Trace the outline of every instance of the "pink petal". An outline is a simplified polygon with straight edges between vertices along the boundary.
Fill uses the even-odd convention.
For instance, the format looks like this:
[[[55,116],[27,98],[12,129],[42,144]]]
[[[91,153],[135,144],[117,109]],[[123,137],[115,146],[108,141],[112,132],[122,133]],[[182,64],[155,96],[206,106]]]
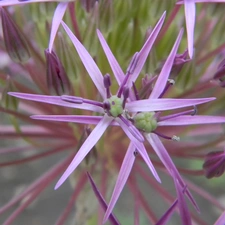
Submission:
[[[204,124],[208,124],[221,123],[225,123],[225,117],[217,116],[181,116],[177,117],[162,121],[158,122],[158,125],[161,126],[180,126],[187,125]]]
[[[55,187],[55,189],[59,188],[71,174],[77,167],[82,161],[85,157],[91,150],[95,145],[101,137],[113,119],[105,115],[102,119],[97,125],[85,141],[79,150],[70,164],[67,169],[57,183]]]
[[[106,211],[108,207],[107,204],[104,199],[97,187],[92,178],[91,175],[87,172],[88,177],[91,184],[93,190],[96,196],[104,211]],[[118,225],[120,224],[117,218],[112,214],[110,214],[109,217],[109,219],[112,225]]]
[[[178,201],[178,205],[179,209],[182,222],[183,225],[190,225],[192,224],[191,220],[191,216],[186,202],[184,197],[183,190],[183,186],[182,188],[179,182],[176,178],[174,178],[174,182],[176,189]]]
[[[134,137],[127,128],[127,127],[121,120],[117,119],[116,120],[120,125],[121,127],[134,145],[137,149],[140,154],[147,165],[155,178],[156,178],[157,181],[161,183],[161,181],[152,163],[149,158],[148,154],[143,144]]]
[[[104,217],[103,222],[104,223],[107,221],[109,216],[113,210],[114,207],[125,185],[128,179],[129,175],[131,171],[135,160],[135,156],[134,154],[135,150],[135,146],[134,145],[130,143],[129,147],[123,160],[122,166],[121,166],[119,174],[113,191],[107,210]]]
[[[213,98],[209,98],[189,99],[168,99],[164,98],[160,99],[151,99],[139,100],[126,103],[126,109],[130,112],[139,112],[139,111],[143,112],[160,111],[176,109],[191,106],[193,106],[205,103],[216,99],[212,97]]]
[[[123,82],[124,77],[124,73],[117,61],[110,49],[102,34],[99,30],[97,30],[97,34],[100,42],[107,58],[112,70],[119,85]]]
[[[129,85],[131,86],[133,81],[134,82],[135,82],[141,71],[146,60],[153,45],[160,31],[164,21],[165,20],[166,12],[164,12],[160,19],[154,28],[147,40],[142,48],[139,53],[139,59],[137,64],[135,68],[132,76],[130,80],[129,78]]]
[[[165,63],[164,64],[162,69],[155,84],[152,92],[149,98],[154,99],[158,98],[160,96],[164,89],[168,80],[174,61],[179,45],[183,34],[183,28],[179,33],[179,34],[173,47]]]
[[[225,211],[224,211],[217,221],[216,221],[214,225],[224,225],[225,223]]]
[[[66,9],[68,5],[68,3],[66,2],[63,2],[59,3],[54,13],[54,15],[52,21],[52,26],[50,36],[49,46],[48,49],[49,47],[49,52],[51,53],[53,45],[54,40],[60,24],[65,13]]]
[[[80,104],[78,104],[67,102],[62,100],[60,96],[51,96],[45,95],[31,94],[16,92],[8,92],[9,95],[22,99],[34,101],[46,103],[51,104],[68,107],[88,110],[96,112],[104,113],[103,109],[101,107],[84,103]]]
[[[10,0],[3,0],[5,1],[0,1],[0,6],[6,6],[15,5],[26,4],[38,2],[51,2],[54,0],[32,0],[26,1]]]
[[[42,120],[52,121],[67,122],[69,122],[85,124],[98,124],[103,117],[101,116],[82,116],[71,115],[73,116],[67,115],[35,115],[30,117],[33,119]]]
[[[173,178],[178,180],[182,188],[185,188],[185,184],[177,169],[174,164],[169,155],[167,151],[163,145],[159,138],[156,134],[150,133],[152,134],[146,134],[145,136],[148,141],[149,142],[164,165]],[[195,201],[189,190],[187,188],[186,193],[187,195],[190,200],[196,209],[198,212],[199,210],[199,209],[196,202]]]
[[[66,24],[62,21],[62,24],[64,28],[74,45],[79,55],[82,62],[86,69],[89,74],[89,75],[97,88],[103,99],[107,98],[106,97],[106,91],[104,86],[102,73],[100,71],[98,67],[91,56],[86,49],[80,42],[72,32]]]
[[[188,49],[190,58],[192,58],[193,54],[194,42],[194,36],[195,18],[195,12],[196,14],[195,4],[194,0],[184,0],[185,16],[186,21],[186,25],[188,40]]]

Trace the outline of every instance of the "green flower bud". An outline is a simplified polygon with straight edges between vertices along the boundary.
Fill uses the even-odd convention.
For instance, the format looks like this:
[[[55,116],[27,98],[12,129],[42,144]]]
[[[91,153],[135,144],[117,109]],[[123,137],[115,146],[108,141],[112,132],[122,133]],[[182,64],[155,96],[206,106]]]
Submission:
[[[108,98],[108,102],[110,106],[109,112],[111,116],[116,117],[122,114],[123,112],[123,100],[114,95],[115,96],[110,96],[112,97]]]
[[[157,121],[155,117],[154,118],[155,113],[153,112],[143,112],[136,114],[133,119],[134,120],[134,124],[138,129],[143,131],[147,133],[149,133],[156,129],[157,127]]]

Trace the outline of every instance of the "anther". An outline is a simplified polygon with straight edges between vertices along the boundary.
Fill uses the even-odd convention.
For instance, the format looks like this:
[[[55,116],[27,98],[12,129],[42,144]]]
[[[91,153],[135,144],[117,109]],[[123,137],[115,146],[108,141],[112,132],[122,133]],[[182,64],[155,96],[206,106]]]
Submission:
[[[123,100],[122,107],[125,108],[126,101],[129,96],[129,88],[125,86],[123,90],[123,98],[124,96]]]
[[[111,86],[111,82],[110,75],[108,74],[106,74],[103,79],[104,87],[106,88],[107,98],[110,98],[111,96],[111,94],[109,88]]]
[[[194,106],[193,112],[191,114],[192,116],[196,115],[198,111],[197,110],[197,106]]]
[[[174,141],[180,142],[178,141],[180,141],[180,137],[179,137],[175,135],[173,135],[171,139]]]
[[[134,71],[138,62],[139,58],[139,52],[136,52],[133,57],[128,67],[127,72],[128,74],[132,74]]]

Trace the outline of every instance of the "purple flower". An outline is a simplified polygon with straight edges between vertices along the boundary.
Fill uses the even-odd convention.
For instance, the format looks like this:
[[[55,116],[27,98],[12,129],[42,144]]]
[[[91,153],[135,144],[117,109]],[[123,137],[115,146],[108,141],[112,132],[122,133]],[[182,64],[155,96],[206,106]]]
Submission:
[[[103,101],[90,100],[80,97],[64,95],[60,96],[49,96],[10,92],[10,95],[23,99],[69,107],[88,110],[101,115],[94,116],[74,115],[38,115],[31,117],[34,119],[70,122],[86,124],[94,124],[96,126],[80,148],[78,152],[65,172],[57,183],[55,188],[59,187],[77,167],[80,163],[96,144],[106,130],[108,126],[120,126],[129,138],[130,143],[122,164],[115,187],[104,218],[104,222],[108,219],[127,180],[133,166],[137,152],[141,155],[156,179],[160,180],[149,158],[146,150],[143,144],[145,137],[152,147],[170,174],[174,181],[177,192],[178,204],[183,224],[190,224],[190,218],[187,206],[184,200],[183,190],[194,205],[198,209],[194,200],[171,159],[167,151],[160,140],[158,136],[170,139],[179,139],[175,136],[170,138],[158,132],[157,128],[161,126],[178,126],[194,124],[203,124],[220,123],[225,122],[225,118],[221,117],[205,116],[193,116],[195,109],[188,110],[167,116],[160,116],[160,112],[168,110],[172,110],[187,107],[191,107],[214,100],[216,98],[182,99],[161,98],[168,88],[168,80],[177,52],[182,36],[184,30],[181,30],[175,43],[173,48],[162,69],[148,99],[139,99],[134,83],[139,75],[156,38],[162,26],[165,16],[165,12],[140,51],[134,54],[126,73],[124,74],[100,31],[97,31],[98,36],[115,77],[119,87],[116,95],[112,95],[110,91],[111,80],[108,74],[103,77],[95,62],[85,48],[73,34],[65,23],[61,23],[72,41],[83,63],[98,91]]]

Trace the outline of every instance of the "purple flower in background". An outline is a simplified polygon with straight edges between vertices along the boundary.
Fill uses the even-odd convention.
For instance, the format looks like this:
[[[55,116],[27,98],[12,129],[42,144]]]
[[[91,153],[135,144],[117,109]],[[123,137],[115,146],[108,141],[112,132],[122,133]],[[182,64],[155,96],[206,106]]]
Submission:
[[[53,0],[4,0],[0,1],[0,7],[5,6],[21,5],[24,4],[32,3],[51,2],[60,2],[57,7],[54,14],[52,21],[52,26],[48,48],[50,53],[51,53],[53,47],[53,43],[57,32],[60,24],[64,15],[68,5],[70,1],[76,1],[74,0],[63,0],[59,1]]]
[[[205,3],[209,2],[213,3],[220,2],[225,2],[225,0],[178,0],[177,3],[178,4],[184,4],[185,16],[186,25],[188,44],[188,50],[190,58],[194,57],[193,56],[194,48],[194,32],[195,26],[196,12],[196,8],[195,3]]]

